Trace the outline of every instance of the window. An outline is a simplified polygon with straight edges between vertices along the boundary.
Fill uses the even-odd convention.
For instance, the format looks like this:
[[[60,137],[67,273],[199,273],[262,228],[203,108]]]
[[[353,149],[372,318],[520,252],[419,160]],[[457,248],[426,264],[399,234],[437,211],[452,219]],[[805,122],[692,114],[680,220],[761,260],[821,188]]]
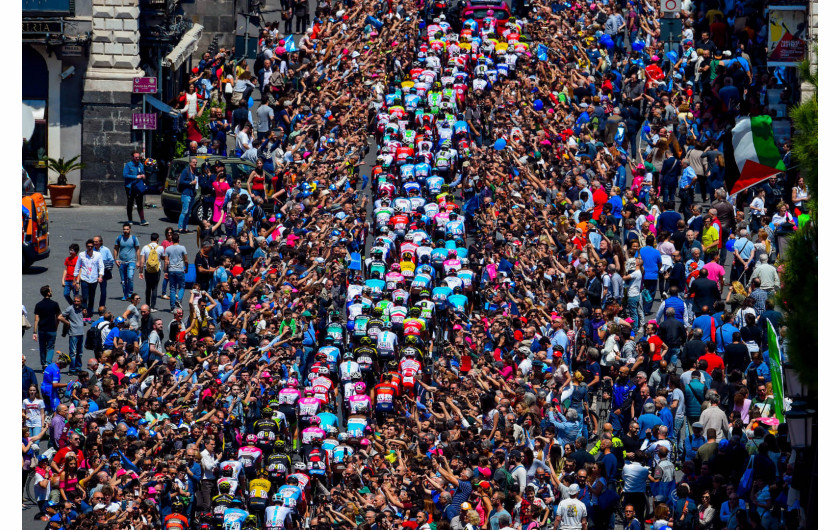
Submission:
[[[173,192],[177,192],[177,185],[178,179],[183,171],[188,165],[188,161],[179,160],[175,160],[171,162],[169,170],[169,176],[166,185],[168,190]]]

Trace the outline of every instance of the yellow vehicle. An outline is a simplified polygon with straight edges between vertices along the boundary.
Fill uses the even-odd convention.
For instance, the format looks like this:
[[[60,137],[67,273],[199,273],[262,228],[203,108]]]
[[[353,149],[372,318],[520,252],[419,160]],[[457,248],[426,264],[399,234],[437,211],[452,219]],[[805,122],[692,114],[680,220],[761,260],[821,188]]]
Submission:
[[[50,255],[49,238],[49,223],[48,212],[44,196],[37,192],[22,196],[22,268],[26,269],[37,261],[45,259]]]

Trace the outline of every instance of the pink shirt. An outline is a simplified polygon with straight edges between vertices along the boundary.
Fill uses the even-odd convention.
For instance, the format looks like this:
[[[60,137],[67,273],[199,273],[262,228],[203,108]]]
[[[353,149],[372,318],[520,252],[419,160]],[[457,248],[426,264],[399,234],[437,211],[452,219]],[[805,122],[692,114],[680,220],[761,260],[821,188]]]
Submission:
[[[708,278],[714,281],[719,284],[721,283],[721,279],[725,277],[725,268],[718,263],[714,262],[706,262],[703,268],[708,270]]]

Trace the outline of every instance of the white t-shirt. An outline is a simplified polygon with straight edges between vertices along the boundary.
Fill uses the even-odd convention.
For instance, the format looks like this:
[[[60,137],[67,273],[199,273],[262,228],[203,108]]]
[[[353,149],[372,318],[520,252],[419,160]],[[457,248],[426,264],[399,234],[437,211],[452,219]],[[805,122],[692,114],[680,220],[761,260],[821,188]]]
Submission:
[[[582,520],[587,517],[586,507],[584,503],[575,498],[569,498],[561,501],[558,505],[556,512],[556,516],[560,518],[560,530],[574,530],[582,528]]]
[[[631,278],[628,282],[628,291],[627,296],[630,297],[640,296],[641,291],[642,279],[642,274],[640,269],[637,269],[630,273]]]
[[[22,409],[26,411],[26,427],[32,428],[35,427],[43,427],[41,417],[42,412],[45,408],[45,403],[42,399],[31,400],[27,398],[23,400]]]
[[[239,131],[236,135],[236,145],[237,149],[240,149],[244,151],[252,148],[252,143],[250,138],[248,134],[243,131]]]

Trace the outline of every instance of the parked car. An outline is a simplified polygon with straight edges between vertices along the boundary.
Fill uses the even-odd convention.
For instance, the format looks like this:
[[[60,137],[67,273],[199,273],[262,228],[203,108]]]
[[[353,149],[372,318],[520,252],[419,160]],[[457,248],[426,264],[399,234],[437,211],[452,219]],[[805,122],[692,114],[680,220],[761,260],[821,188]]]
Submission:
[[[166,216],[173,221],[177,221],[181,211],[181,194],[178,190],[177,182],[180,175],[188,166],[190,157],[182,157],[170,161],[167,176],[161,196],[161,206]],[[231,182],[239,177],[244,187],[248,177],[256,165],[236,157],[224,157],[216,155],[197,155],[199,171],[205,162],[215,166],[216,160],[221,160],[225,166],[225,170]],[[202,202],[198,197],[193,203],[190,221],[196,223],[203,221],[208,214],[202,207]],[[212,192],[206,195],[215,195]]]
[[[22,196],[22,266],[24,270],[31,266],[34,262],[45,259],[50,256],[49,235],[49,218],[45,199],[42,194],[36,192]]]

